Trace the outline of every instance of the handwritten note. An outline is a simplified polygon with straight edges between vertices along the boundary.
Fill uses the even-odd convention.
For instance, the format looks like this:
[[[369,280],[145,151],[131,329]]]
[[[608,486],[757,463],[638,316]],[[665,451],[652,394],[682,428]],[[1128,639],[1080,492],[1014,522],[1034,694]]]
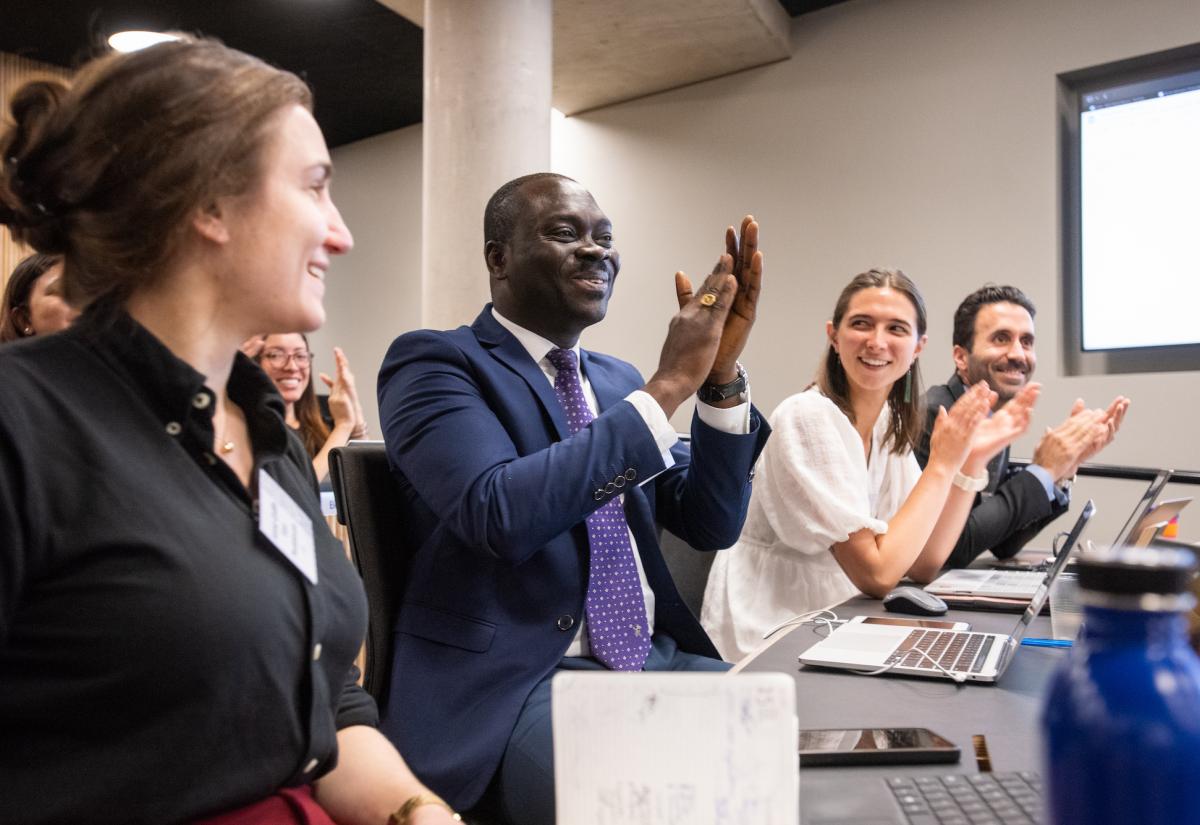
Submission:
[[[552,683],[552,715],[555,756],[557,822],[578,825],[794,825],[798,822],[799,788],[794,682],[787,674],[635,673],[563,672]]]

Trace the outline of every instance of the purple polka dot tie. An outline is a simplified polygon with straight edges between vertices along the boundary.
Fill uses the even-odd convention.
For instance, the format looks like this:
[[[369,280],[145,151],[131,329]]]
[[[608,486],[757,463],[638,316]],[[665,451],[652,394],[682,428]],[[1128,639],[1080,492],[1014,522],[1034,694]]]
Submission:
[[[589,579],[585,605],[590,647],[593,656],[612,670],[637,671],[643,669],[651,644],[646,625],[646,610],[626,520],[619,497],[612,497],[586,519],[590,550]],[[591,423],[593,416],[584,395],[577,368],[577,356],[573,350],[553,349],[546,356],[556,370],[555,391],[566,415],[569,431],[573,435]]]

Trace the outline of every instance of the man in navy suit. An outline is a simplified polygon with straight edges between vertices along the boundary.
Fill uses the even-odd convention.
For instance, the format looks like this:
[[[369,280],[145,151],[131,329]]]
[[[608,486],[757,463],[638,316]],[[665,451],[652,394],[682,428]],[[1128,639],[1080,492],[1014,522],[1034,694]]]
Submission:
[[[726,234],[726,253],[695,295],[685,275],[675,275],[680,310],[670,324],[656,373],[646,382],[628,362],[578,348],[580,333],[604,318],[620,263],[610,222],[586,189],[567,177],[545,173],[512,180],[492,195],[485,213],[485,255],[493,298],[470,327],[403,334],[390,347],[379,376],[380,410],[391,466],[400,486],[411,565],[393,638],[394,662],[382,726],[422,779],[457,808],[474,808],[513,823],[555,822],[548,683],[559,669],[722,670],[727,668],[674,587],[656,540],[660,524],[699,550],[723,549],[737,540],[748,504],[753,467],[770,429],[749,402],[745,373],[737,361],[753,324],[762,271],[757,224],[749,217]],[[680,443],[668,419],[692,395],[700,397],[691,427],[691,449]]]

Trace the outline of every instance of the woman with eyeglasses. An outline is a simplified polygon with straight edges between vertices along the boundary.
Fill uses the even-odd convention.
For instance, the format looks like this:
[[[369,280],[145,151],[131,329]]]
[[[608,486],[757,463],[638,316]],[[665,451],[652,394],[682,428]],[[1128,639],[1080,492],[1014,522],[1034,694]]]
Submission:
[[[275,385],[284,401],[286,423],[296,430],[313,462],[314,471],[319,481],[328,475],[328,455],[333,448],[345,445],[349,440],[365,438],[366,424],[348,360],[340,348],[334,348],[336,370],[335,378],[320,372],[319,377],[329,388],[328,404],[333,426],[329,426],[321,414],[311,378],[313,355],[309,349],[306,336],[300,333],[266,335],[252,347],[259,350],[255,359]]]

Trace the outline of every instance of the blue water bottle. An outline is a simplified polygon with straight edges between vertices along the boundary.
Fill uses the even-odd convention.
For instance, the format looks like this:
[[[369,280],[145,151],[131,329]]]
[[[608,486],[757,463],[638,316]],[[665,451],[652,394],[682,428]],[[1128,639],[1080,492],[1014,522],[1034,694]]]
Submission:
[[[1084,608],[1084,626],[1073,650],[1054,675],[1042,715],[1047,821],[1053,825],[1177,825],[1200,822],[1200,659],[1188,644],[1186,613],[1196,602],[1189,590],[1196,563],[1192,553],[1183,550],[1118,548],[1084,554],[1078,563],[1080,595]]]

